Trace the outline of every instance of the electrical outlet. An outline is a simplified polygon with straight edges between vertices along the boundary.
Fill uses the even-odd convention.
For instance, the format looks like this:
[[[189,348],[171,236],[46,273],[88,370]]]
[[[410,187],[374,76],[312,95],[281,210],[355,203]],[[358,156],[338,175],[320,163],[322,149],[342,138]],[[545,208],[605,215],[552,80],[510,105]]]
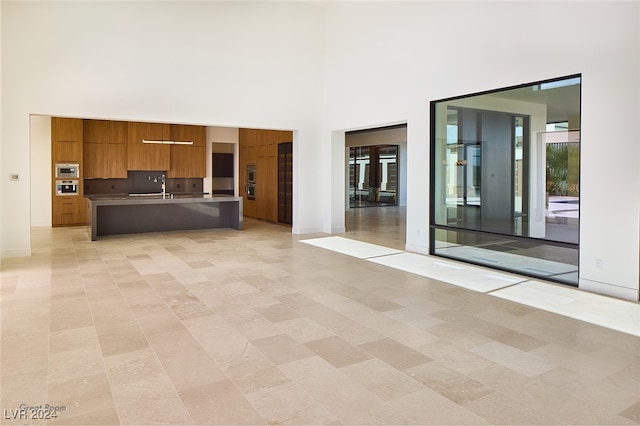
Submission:
[[[596,269],[603,269],[603,263],[602,259],[595,259],[595,265]]]

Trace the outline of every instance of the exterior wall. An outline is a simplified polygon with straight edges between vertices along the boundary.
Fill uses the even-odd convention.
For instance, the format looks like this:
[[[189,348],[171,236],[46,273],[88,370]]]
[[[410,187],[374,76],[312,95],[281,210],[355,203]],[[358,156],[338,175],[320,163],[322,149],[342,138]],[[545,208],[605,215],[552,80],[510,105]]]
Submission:
[[[341,231],[344,227],[344,131],[407,122],[407,250],[428,253],[429,101],[573,74],[582,73],[581,284],[584,288],[637,300],[639,283],[640,145],[636,143],[635,127],[640,111],[640,2],[593,2],[457,2],[22,2],[2,1],[0,5],[2,56],[0,171],[0,244],[2,256],[30,254],[31,159],[29,130],[31,114],[197,124],[210,126],[285,129],[294,130],[294,233]],[[20,173],[21,181],[8,181],[9,173]],[[596,268],[594,259],[602,259],[603,269]]]

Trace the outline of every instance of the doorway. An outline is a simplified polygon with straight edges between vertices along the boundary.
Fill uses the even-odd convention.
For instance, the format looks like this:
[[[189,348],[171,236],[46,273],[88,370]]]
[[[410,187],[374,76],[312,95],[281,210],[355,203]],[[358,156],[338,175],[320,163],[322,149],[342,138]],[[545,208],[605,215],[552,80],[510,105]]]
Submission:
[[[345,148],[345,185],[346,209],[366,207],[406,206],[407,200],[407,141],[407,124],[402,124],[345,132],[344,138]]]
[[[407,123],[394,125],[344,132],[345,159],[344,163],[345,179],[345,228],[347,235],[351,238],[404,250],[406,239],[407,172]]]
[[[211,166],[211,174],[212,178],[211,191],[212,195],[234,195],[235,180],[235,176],[234,172],[235,168],[234,144],[230,143],[221,143],[216,142],[212,143]]]

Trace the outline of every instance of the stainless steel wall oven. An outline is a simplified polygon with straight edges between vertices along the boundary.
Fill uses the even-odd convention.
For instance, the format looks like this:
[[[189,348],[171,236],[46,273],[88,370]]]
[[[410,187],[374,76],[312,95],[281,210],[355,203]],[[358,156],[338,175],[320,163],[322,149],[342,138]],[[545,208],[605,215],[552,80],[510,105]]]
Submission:
[[[79,181],[71,179],[65,180],[60,179],[55,181],[56,189],[56,196],[70,196],[79,195]]]
[[[255,196],[256,194],[255,190],[256,182],[256,166],[250,163],[247,167],[247,186],[246,190],[247,194],[247,199],[251,200],[255,200]]]
[[[55,163],[55,179],[71,179],[75,178],[76,179],[80,178],[80,167],[78,163]]]

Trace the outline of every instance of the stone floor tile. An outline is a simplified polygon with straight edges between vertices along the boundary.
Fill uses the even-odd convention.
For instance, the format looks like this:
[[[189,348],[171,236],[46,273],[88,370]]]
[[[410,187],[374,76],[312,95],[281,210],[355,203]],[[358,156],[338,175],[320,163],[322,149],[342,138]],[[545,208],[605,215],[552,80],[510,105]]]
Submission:
[[[274,366],[272,367],[267,367],[232,379],[237,388],[245,395],[282,385],[291,381],[279,368]]]
[[[293,235],[288,228],[246,218],[244,231],[215,230],[129,235],[90,241],[88,227],[33,228],[31,257],[3,259],[0,269],[0,309],[2,313],[0,383],[2,409],[16,409],[21,403],[58,405],[65,408],[49,424],[476,424],[635,424],[639,423],[640,343],[637,337],[486,294],[376,264],[299,242],[326,234]],[[392,208],[380,217],[378,209],[364,211],[379,223],[364,230],[348,211],[346,237],[404,251],[404,230]]]
[[[359,347],[376,357],[397,369],[402,370],[416,366],[431,361],[431,358],[394,340],[389,338],[385,338],[380,340],[359,345]]]
[[[251,342],[254,346],[266,355],[276,365],[296,360],[313,356],[314,352],[304,345],[303,345],[296,341],[288,335],[284,334],[273,336],[255,340]]]
[[[329,337],[305,343],[305,345],[318,355],[334,366],[338,368],[364,361],[373,357],[370,354],[336,336]]]
[[[262,417],[270,424],[313,425],[325,425],[337,422],[337,420],[325,407],[313,398],[296,384],[292,382],[288,382],[279,385],[251,393],[246,396],[249,401]],[[288,401],[283,405],[282,401]]]
[[[487,367],[494,364],[493,362],[468,350],[447,342],[437,341],[415,348],[415,349],[432,359],[438,361],[439,364],[462,374],[469,374],[473,372]]]
[[[430,362],[413,367],[405,370],[405,373],[411,378],[435,391],[454,402],[460,404],[480,398],[493,392],[493,389],[465,375],[450,369],[436,362]]]
[[[371,359],[362,362],[351,364],[341,368],[341,371],[365,387],[384,401],[388,401],[398,399],[408,394],[414,393],[423,390],[425,386],[404,373],[400,372],[387,364],[377,359]]]
[[[181,391],[179,393],[193,420],[196,424],[219,425],[227,425],[231,424],[242,425],[269,424],[266,420],[259,414],[229,379]]]

